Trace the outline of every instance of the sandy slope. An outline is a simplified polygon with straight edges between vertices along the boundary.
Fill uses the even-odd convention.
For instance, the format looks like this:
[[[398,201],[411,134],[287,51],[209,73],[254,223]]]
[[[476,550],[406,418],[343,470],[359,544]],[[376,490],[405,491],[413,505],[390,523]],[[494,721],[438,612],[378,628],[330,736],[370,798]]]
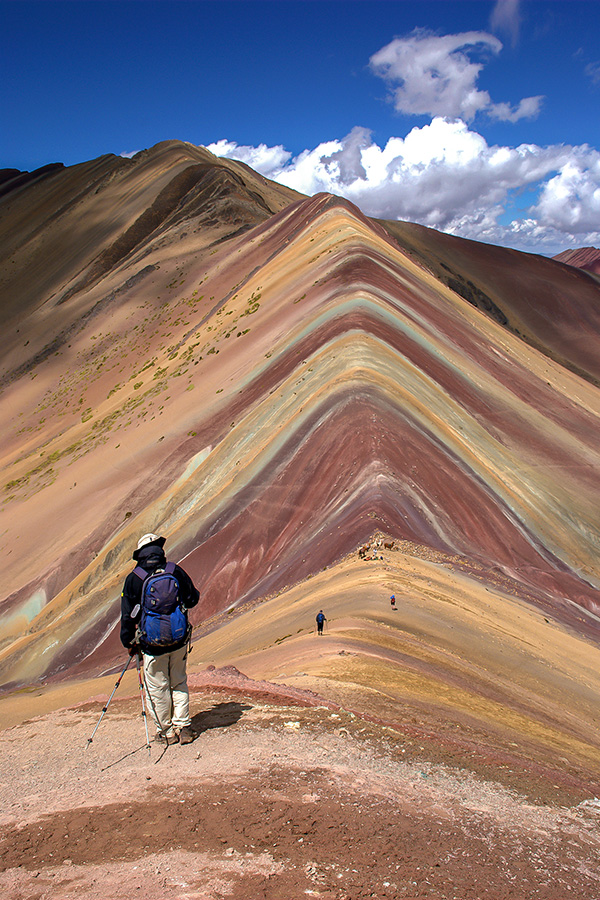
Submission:
[[[431,900],[538,898],[561,900],[568,895],[593,900],[600,888],[596,863],[600,838],[600,810],[566,790],[558,800],[547,783],[544,800],[485,779],[441,756],[434,764],[428,758],[428,742],[408,739],[401,731],[377,726],[320,700],[245,679],[230,669],[196,675],[191,707],[200,736],[194,744],[147,751],[134,678],[127,677],[88,749],[88,739],[98,719],[101,699],[48,713],[0,733],[5,772],[3,792],[0,888],[10,899],[87,897],[96,900],[142,897],[205,900],[261,898],[293,900],[301,896],[336,898],[427,898]]]
[[[595,699],[599,692],[600,652],[594,644],[522,601],[506,583],[494,586],[461,569],[458,561],[409,546],[366,561],[353,556],[266,601],[213,617],[198,629],[189,665],[193,721],[201,735],[193,745],[147,750],[136,673],[128,671],[91,744],[87,744],[115,682],[115,675],[79,682],[69,679],[1,698],[0,715],[7,728],[0,735],[4,764],[0,885],[9,898],[76,898],[84,887],[91,900],[139,896],[202,900],[262,898],[292,900],[303,895],[351,900],[370,897],[463,900],[532,898],[597,900],[600,889],[596,862],[600,844],[600,747]],[[314,635],[315,598],[329,617],[324,637]],[[478,643],[482,617],[487,620],[488,641]],[[390,590],[396,591],[398,609],[389,606]]]

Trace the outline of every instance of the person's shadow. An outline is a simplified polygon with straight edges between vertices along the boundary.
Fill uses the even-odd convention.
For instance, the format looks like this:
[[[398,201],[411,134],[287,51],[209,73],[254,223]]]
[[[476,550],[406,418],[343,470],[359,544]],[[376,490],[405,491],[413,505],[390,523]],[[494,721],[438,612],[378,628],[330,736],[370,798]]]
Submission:
[[[244,712],[253,708],[249,705],[231,701],[216,704],[211,709],[198,713],[192,717],[191,724],[193,729],[198,735],[210,729],[215,728],[228,727],[238,722]]]

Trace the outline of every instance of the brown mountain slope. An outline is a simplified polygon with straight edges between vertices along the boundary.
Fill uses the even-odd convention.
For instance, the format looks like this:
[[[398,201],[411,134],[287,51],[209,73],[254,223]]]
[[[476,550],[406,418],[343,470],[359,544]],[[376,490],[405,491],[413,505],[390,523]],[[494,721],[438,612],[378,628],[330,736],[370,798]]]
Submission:
[[[579,272],[555,264],[546,258],[509,249],[462,239],[411,223],[382,222],[386,228],[412,256],[432,271],[435,276],[470,303],[485,312],[517,336],[569,369],[596,384],[600,382],[600,358],[598,339],[600,332],[600,310],[597,303],[598,284]]]
[[[1,337],[2,375],[5,382],[61,347],[84,319],[99,314],[104,297],[89,304],[90,290],[120,269],[125,273],[133,263],[136,277],[144,277],[145,270],[139,263],[153,252],[153,243],[176,245],[188,229],[193,229],[198,246],[204,246],[265,220],[298,196],[295,192],[267,181],[242,164],[216,158],[205,149],[170,140],[138,154],[132,159],[109,156],[47,174],[44,178],[16,186],[2,200],[0,286],[5,327]],[[117,290],[127,289],[128,276],[116,273]],[[25,329],[30,341],[26,344],[19,336]]]
[[[579,268],[597,275],[600,274],[600,249],[593,247],[585,247],[583,248],[566,250],[554,257],[555,260]]]

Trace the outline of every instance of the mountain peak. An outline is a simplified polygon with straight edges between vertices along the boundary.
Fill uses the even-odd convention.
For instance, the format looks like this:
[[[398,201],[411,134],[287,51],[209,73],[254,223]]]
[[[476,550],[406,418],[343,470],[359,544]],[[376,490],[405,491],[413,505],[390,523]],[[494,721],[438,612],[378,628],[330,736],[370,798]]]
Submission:
[[[582,247],[584,248],[566,250],[552,258],[558,261],[596,274],[600,274],[600,249],[593,247]]]

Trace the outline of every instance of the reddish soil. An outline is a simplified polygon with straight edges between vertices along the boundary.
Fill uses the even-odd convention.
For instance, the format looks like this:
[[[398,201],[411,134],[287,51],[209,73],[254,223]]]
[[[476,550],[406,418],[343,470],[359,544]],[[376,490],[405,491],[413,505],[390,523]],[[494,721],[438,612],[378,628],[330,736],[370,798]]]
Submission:
[[[0,850],[0,886],[3,896],[23,900],[82,897],[98,900],[144,897],[150,900],[296,900],[302,896],[351,900],[397,898],[426,900],[562,900],[569,896],[592,900],[600,896],[597,860],[600,847],[600,803],[564,794],[552,802],[552,784],[532,784],[529,796],[473,772],[443,762],[443,748],[438,748],[438,763],[428,761],[428,748],[404,739],[403,734],[318,702],[316,695],[296,691],[238,678],[228,671],[220,689],[192,688],[192,710],[199,737],[193,744],[161,748],[153,743],[148,755],[134,680],[125,681],[89,745],[106,697],[35,718],[0,733],[4,774]],[[531,801],[543,792],[546,802]]]

